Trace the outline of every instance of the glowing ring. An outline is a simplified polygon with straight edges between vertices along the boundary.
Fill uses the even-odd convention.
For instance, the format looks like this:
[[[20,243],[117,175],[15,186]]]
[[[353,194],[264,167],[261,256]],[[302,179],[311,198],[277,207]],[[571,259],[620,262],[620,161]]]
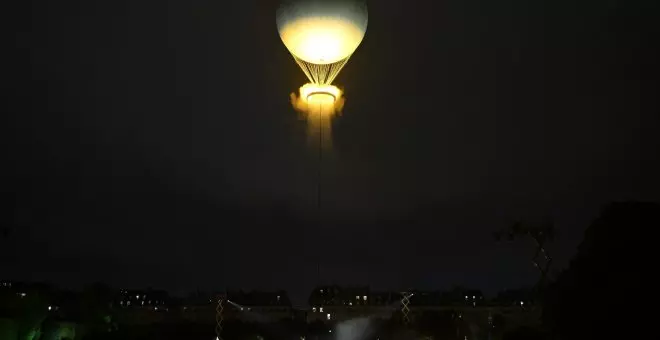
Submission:
[[[336,96],[330,92],[326,91],[316,91],[318,92],[313,92],[309,93],[306,97],[306,100],[309,100],[309,97],[313,95],[324,94],[331,96],[333,99],[333,101],[336,101]]]

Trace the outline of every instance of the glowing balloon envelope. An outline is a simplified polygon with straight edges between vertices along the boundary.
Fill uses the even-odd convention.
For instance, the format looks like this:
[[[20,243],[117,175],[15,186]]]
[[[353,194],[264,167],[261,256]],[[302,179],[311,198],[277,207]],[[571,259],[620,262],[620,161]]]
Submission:
[[[358,0],[284,0],[278,9],[276,18],[279,34],[284,44],[312,83],[319,85],[331,84],[334,79],[360,44],[366,32],[368,17],[366,2]]]

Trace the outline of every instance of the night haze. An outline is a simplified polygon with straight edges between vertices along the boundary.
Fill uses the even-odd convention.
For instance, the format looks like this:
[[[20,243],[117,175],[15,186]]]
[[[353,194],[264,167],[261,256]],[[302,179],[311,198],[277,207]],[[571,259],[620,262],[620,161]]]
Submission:
[[[3,4],[3,33],[14,45],[5,58],[2,187],[9,204],[2,218],[1,275],[24,281],[48,281],[72,288],[99,280],[115,287],[157,287],[181,295],[196,290],[215,291],[230,288],[288,290],[295,305],[306,305],[310,290],[319,284],[366,285],[380,289],[473,287],[492,295],[503,289],[535,285],[539,271],[529,264],[535,245],[529,242],[497,242],[492,234],[518,221],[534,224],[554,223],[557,236],[547,247],[554,257],[553,271],[565,269],[591,221],[610,201],[660,201],[657,67],[655,2],[591,1],[369,1],[369,31],[334,82],[346,97],[341,114],[332,119],[332,150],[323,161],[321,214],[317,202],[318,152],[307,143],[307,126],[292,107],[289,96],[308,81],[279,38],[275,18],[278,1],[205,1],[93,1]]]

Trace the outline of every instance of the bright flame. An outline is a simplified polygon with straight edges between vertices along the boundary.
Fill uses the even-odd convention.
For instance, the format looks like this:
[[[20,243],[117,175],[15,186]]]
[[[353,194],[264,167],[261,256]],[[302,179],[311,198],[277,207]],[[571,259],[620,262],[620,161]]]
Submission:
[[[299,89],[299,96],[292,92],[291,96],[292,106],[298,111],[304,113],[308,117],[323,117],[330,116],[340,112],[343,107],[344,101],[341,90],[335,86],[329,85],[306,84]]]
[[[331,133],[331,119],[334,114],[340,113],[345,101],[339,88],[331,85],[326,85],[306,84],[299,89],[299,95],[291,93],[291,100],[293,107],[304,115],[308,123],[308,138],[311,145],[319,145],[323,148],[330,149],[332,144]]]
[[[300,88],[300,97],[308,101],[312,101],[317,99],[314,98],[321,97],[325,97],[321,95],[328,95],[332,97],[332,103],[341,97],[341,90],[335,86],[329,85],[306,84]]]

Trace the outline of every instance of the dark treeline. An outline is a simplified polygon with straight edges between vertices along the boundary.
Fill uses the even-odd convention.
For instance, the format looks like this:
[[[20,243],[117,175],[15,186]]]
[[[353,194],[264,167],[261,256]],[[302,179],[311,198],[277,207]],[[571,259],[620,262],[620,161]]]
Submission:
[[[369,319],[368,326],[359,328],[351,339],[463,339],[468,335],[488,336],[493,339],[591,339],[616,337],[635,338],[645,328],[639,324],[641,307],[651,301],[653,293],[650,285],[653,268],[647,259],[652,246],[654,229],[660,225],[660,205],[653,203],[624,202],[607,205],[587,229],[576,254],[568,267],[545,286],[532,309],[538,310],[538,323],[512,327],[504,314],[495,314],[489,320],[488,329],[475,330],[460,309],[428,311],[407,323],[397,308],[388,319]],[[180,318],[180,312],[166,310],[162,317],[152,322],[136,313],[130,323],[118,305],[116,291],[101,284],[94,284],[79,292],[60,291],[46,284],[21,285],[5,281],[0,283],[0,338],[5,339],[173,339],[211,339],[215,337],[215,308],[212,303],[206,308],[207,318],[202,322]],[[286,318],[278,322],[265,322],[230,319],[223,321],[223,339],[292,339],[296,338],[333,339],[340,335],[331,333],[351,325],[317,321],[308,322],[304,315]],[[164,305],[156,304],[154,308],[184,308],[173,300]]]

